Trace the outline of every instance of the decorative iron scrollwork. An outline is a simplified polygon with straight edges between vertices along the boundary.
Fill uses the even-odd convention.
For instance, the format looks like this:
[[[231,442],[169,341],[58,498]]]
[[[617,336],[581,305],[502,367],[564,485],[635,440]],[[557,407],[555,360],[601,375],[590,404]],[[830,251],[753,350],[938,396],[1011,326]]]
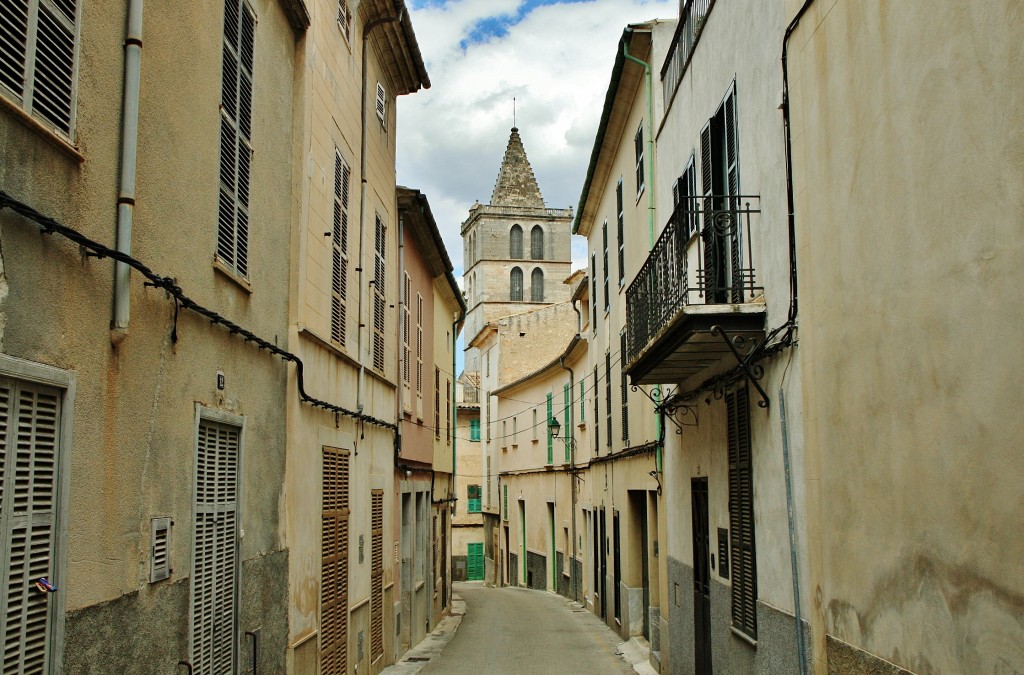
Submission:
[[[761,396],[758,406],[762,408],[768,408],[770,404],[769,397],[759,382],[764,377],[764,368],[756,362],[759,350],[763,345],[763,341],[749,338],[739,334],[730,336],[724,329],[717,325],[710,329],[711,334],[722,338],[736,359],[740,368]],[[716,388],[716,398],[718,398],[718,393]]]

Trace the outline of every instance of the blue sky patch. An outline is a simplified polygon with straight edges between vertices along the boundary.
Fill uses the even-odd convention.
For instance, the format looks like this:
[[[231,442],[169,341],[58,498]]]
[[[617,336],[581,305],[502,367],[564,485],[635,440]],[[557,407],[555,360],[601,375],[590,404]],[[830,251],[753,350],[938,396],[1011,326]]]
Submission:
[[[588,2],[592,0],[522,0],[515,13],[505,13],[493,15],[480,20],[470,28],[468,33],[460,42],[460,47],[463,51],[472,45],[488,42],[493,39],[499,39],[507,35],[510,28],[521,22],[531,11],[542,6]],[[455,0],[410,0],[411,9],[442,8]]]

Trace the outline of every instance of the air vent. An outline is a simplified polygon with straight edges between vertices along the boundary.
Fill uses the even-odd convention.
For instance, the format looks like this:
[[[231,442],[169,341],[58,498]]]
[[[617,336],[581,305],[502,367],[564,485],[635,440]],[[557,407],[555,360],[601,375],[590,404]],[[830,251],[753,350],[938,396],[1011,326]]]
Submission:
[[[154,583],[168,578],[171,573],[169,551],[170,553],[170,533],[173,522],[170,517],[158,517],[151,520],[151,568],[150,583]]]

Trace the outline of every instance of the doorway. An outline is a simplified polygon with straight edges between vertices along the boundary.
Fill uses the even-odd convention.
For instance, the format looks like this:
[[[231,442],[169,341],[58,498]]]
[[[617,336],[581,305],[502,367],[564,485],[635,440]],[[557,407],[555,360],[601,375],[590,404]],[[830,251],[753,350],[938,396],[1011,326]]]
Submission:
[[[694,608],[695,672],[699,675],[710,675],[712,671],[711,623],[710,600],[710,568],[708,494],[708,481],[706,477],[691,479],[694,592]]]

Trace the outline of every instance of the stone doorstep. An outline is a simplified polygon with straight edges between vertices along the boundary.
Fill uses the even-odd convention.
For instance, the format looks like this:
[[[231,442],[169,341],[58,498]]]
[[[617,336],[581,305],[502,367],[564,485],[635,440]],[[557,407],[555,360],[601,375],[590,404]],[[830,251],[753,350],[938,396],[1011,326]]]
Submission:
[[[632,667],[635,672],[641,675],[657,675],[658,671],[650,662],[650,647],[648,642],[643,636],[635,636],[629,640],[620,644],[617,649],[617,653],[623,657]]]

